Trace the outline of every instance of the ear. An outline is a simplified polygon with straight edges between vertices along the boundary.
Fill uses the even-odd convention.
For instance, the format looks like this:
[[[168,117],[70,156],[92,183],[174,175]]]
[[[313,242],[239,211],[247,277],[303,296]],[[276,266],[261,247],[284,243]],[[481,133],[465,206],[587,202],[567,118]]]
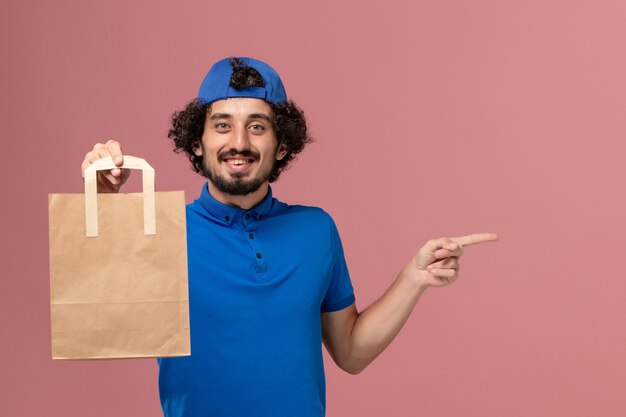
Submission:
[[[192,146],[192,149],[195,155],[197,156],[201,156],[203,155],[202,148],[199,141]]]
[[[281,160],[285,157],[288,152],[287,153],[287,148],[285,144],[281,143],[279,146],[276,156],[276,160]]]

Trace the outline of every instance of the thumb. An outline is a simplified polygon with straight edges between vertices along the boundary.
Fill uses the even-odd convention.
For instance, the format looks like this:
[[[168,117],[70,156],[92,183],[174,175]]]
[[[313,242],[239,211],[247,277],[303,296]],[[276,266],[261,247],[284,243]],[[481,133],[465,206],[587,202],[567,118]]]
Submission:
[[[430,264],[440,259],[436,257],[435,252],[439,249],[443,248],[451,251],[458,249],[459,245],[455,242],[449,238],[445,237],[444,238],[434,239],[428,241],[418,252],[415,258],[415,260],[419,269],[425,269]]]

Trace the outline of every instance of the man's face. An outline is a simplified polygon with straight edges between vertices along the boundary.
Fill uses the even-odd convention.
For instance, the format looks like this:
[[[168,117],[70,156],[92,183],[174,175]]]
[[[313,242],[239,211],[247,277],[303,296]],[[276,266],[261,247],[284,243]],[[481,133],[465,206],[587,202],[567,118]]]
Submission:
[[[257,190],[267,182],[276,161],[282,159],[287,152],[278,144],[272,123],[272,111],[270,105],[263,100],[252,98],[230,98],[214,102],[207,113],[201,146],[194,151],[197,156],[203,155],[203,166],[205,174],[219,191],[233,195],[246,195]]]

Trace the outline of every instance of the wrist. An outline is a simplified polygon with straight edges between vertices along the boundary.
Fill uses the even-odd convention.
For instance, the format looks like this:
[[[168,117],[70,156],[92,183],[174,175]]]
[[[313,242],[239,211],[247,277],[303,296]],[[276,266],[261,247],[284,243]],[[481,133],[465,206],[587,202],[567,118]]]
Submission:
[[[402,281],[408,291],[412,292],[416,292],[420,295],[428,289],[430,285],[424,277],[424,275],[428,273],[424,270],[420,270],[415,267],[411,262],[400,272],[398,279]]]

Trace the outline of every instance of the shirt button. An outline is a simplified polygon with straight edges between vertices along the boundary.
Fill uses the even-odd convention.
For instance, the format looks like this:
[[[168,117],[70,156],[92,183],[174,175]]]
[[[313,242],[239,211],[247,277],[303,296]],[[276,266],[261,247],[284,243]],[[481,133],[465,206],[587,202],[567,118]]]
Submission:
[[[230,217],[229,216],[225,216],[225,220],[228,222],[230,219]]]
[[[251,233],[247,236],[251,239],[254,239],[254,234]]]
[[[260,253],[256,253],[256,257],[259,259],[263,258],[262,257],[262,254]]]
[[[246,213],[245,215],[245,219],[249,219],[250,217],[250,215]]]

